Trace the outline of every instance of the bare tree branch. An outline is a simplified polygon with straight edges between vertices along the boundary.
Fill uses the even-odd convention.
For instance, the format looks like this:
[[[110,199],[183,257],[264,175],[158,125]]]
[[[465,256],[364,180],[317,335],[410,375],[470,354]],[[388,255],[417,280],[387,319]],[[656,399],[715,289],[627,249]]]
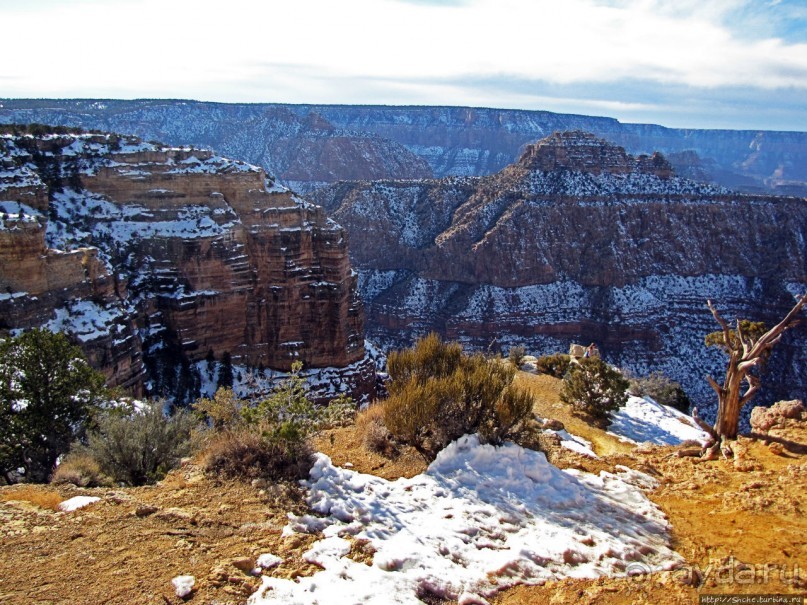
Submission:
[[[719,438],[715,430],[703,420],[700,416],[697,408],[693,408],[691,416],[698,425],[701,428],[710,435],[712,439],[712,443],[719,441]],[[710,444],[708,444],[704,447],[709,447]]]
[[[761,386],[760,379],[756,376],[749,374],[745,376],[745,377],[748,382],[749,386],[748,390],[744,393],[740,400],[740,409],[749,401],[754,397]]]
[[[711,312],[713,316],[720,325],[723,331],[724,336],[724,340],[727,346],[730,346],[731,339],[730,336],[730,330],[728,325],[724,319],[720,316],[716,308],[712,304],[711,300],[707,300],[707,306]]]
[[[717,394],[719,398],[723,392],[723,388],[709,375],[707,375],[706,378],[710,385],[715,391]]]
[[[777,343],[783,331],[793,326],[797,320],[796,316],[807,302],[807,293],[797,297],[797,303],[785,317],[785,318],[764,334],[759,338],[749,353],[749,357],[759,357],[765,349],[770,347]]]

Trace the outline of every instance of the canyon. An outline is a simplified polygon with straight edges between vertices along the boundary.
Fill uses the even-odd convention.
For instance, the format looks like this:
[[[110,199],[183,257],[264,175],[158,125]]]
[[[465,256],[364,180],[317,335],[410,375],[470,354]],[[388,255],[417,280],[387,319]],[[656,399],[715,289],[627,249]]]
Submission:
[[[517,160],[526,146],[557,131],[584,130],[621,147],[635,155],[663,152],[679,175],[748,192],[807,196],[807,132],[750,131],[667,128],[659,125],[623,123],[611,118],[538,111],[464,107],[249,104],[210,103],[182,100],[0,99],[0,123],[46,123],[128,133],[177,145],[190,144],[209,147],[223,155],[259,165],[289,187],[303,193],[338,180],[364,180],[491,175]]]
[[[357,277],[349,263],[345,231],[318,208],[275,183],[262,169],[190,147],[169,147],[128,136],[71,133],[7,133],[0,138],[0,326],[6,332],[39,326],[67,332],[81,345],[93,365],[105,373],[109,386],[120,386],[140,395],[169,396],[183,402],[215,390],[224,363],[232,365],[235,387],[240,394],[261,394],[299,360],[317,398],[326,399],[343,392],[365,400],[375,391],[375,366],[364,346],[362,304],[357,291]]]
[[[792,307],[794,296],[807,290],[807,204],[802,198],[747,194],[679,177],[662,154],[632,156],[624,149],[586,132],[558,132],[527,147],[518,161],[492,176],[403,181],[343,182],[315,191],[309,196],[347,229],[351,237],[351,258],[359,276],[367,314],[368,337],[384,348],[399,347],[432,330],[476,348],[503,352],[520,343],[533,355],[568,350],[570,342],[596,343],[607,360],[639,375],[660,370],[681,383],[701,410],[709,410],[715,399],[704,378],[707,372],[719,377],[723,361],[721,354],[704,346],[704,335],[719,328],[705,305],[710,298],[730,317],[752,318],[774,324]],[[804,369],[807,365],[804,325],[787,334],[768,364],[765,399],[805,397]]]
[[[432,329],[474,348],[504,352],[521,343],[534,355],[567,350],[570,342],[596,342],[610,361],[638,375],[660,370],[683,384],[701,410],[714,404],[704,376],[721,374],[721,353],[703,346],[704,335],[718,328],[704,304],[712,298],[726,316],[778,321],[807,283],[804,198],[771,193],[800,190],[805,146],[803,133],[685,132],[582,116],[456,108],[385,108],[333,106],[230,105],[172,101],[40,101],[2,101],[0,121],[32,119],[61,123],[80,122],[222,146],[280,170],[287,184],[299,185],[312,205],[281,185],[283,178],[205,150],[167,147],[116,134],[118,149],[96,140],[73,157],[70,145],[38,151],[39,163],[5,157],[4,198],[30,207],[3,233],[5,258],[14,258],[26,280],[42,272],[70,282],[49,287],[14,282],[0,298],[7,329],[35,325],[77,326],[76,314],[96,318],[111,300],[121,334],[92,353],[126,385],[141,382],[153,392],[214,389],[223,353],[232,356],[239,388],[266,391],[274,374],[299,358],[312,368],[332,368],[313,380],[326,390],[369,392],[374,370],[362,337],[362,297],[368,337],[383,350],[404,346]],[[804,326],[789,333],[769,361],[762,400],[806,396]],[[639,145],[641,133],[666,141],[665,152],[636,153],[610,140],[619,135]],[[457,148],[510,149],[464,165]],[[524,143],[526,134],[569,123],[595,132],[566,130]],[[718,173],[747,192],[715,183]],[[343,388],[341,367],[357,379]],[[384,147],[382,152],[353,144],[360,140]],[[62,178],[60,191],[45,182]],[[40,185],[14,190],[39,177]],[[304,150],[288,162],[288,149]]]

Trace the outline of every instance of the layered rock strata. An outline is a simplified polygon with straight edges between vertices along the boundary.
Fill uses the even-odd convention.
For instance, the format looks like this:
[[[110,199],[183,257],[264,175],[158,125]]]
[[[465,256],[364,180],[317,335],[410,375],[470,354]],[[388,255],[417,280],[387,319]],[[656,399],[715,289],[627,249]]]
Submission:
[[[676,129],[657,125],[623,123],[610,118],[537,111],[460,107],[246,104],[205,103],[175,100],[48,100],[0,99],[0,123],[40,123],[69,125],[136,134],[146,139],[211,146],[222,154],[260,165],[290,187],[303,191],[340,180],[410,178],[489,175],[516,161],[525,146],[556,131],[580,129],[593,133],[637,155],[662,151],[680,174],[744,191],[807,196],[807,132]]]
[[[677,177],[662,155],[632,157],[623,149],[580,131],[555,134],[527,148],[519,161],[492,176],[433,180],[341,183],[317,192],[312,198],[324,206],[351,234],[351,252],[367,307],[369,337],[385,346],[398,346],[431,329],[479,348],[501,348],[523,343],[534,354],[566,351],[571,342],[596,342],[607,359],[640,374],[659,369],[682,383],[702,407],[713,399],[703,376],[709,371],[718,376],[722,361],[718,352],[703,348],[704,335],[719,328],[704,304],[709,297],[730,315],[775,322],[793,305],[793,295],[807,290],[807,203],[804,199],[747,195]],[[803,397],[807,387],[803,371],[807,366],[804,326],[790,333],[771,359],[770,397]]]
[[[145,386],[153,393],[175,395],[197,391],[202,380],[193,369],[200,360],[222,360],[225,354],[239,373],[287,371],[297,359],[308,369],[323,368],[359,375],[372,365],[364,350],[362,305],[356,290],[356,276],[349,264],[345,231],[316,206],[275,185],[260,168],[190,148],[170,148],[116,135],[7,135],[2,139],[4,163],[0,194],[5,210],[21,210],[14,216],[9,212],[0,233],[0,283],[5,289],[0,308],[6,330],[45,324],[74,333],[114,385]],[[367,375],[355,383],[353,393],[368,394],[375,384]],[[128,354],[122,357],[115,343],[126,340]],[[123,357],[130,361],[123,370]]]

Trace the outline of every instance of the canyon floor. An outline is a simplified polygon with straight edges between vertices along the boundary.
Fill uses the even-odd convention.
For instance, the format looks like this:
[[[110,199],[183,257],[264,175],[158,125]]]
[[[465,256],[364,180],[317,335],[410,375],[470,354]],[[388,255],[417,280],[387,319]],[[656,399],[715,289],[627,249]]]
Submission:
[[[109,604],[177,605],[182,602],[227,605],[243,604],[261,583],[251,572],[259,555],[270,552],[283,558],[283,563],[263,573],[286,578],[311,575],[320,568],[301,559],[318,536],[298,534],[283,538],[288,512],[306,513],[304,494],[296,488],[211,479],[192,461],[153,487],[109,489],[19,485],[0,488],[0,602],[11,604]],[[561,420],[569,432],[590,441],[599,458],[590,458],[560,447],[549,448],[546,455],[556,466],[597,472],[625,465],[657,478],[660,486],[648,494],[672,524],[672,546],[685,560],[684,565],[672,571],[585,580],[568,579],[537,586],[518,586],[501,592],[491,601],[498,605],[538,603],[696,603],[702,594],[804,594],[807,590],[807,422],[790,421],[764,438],[740,438],[740,459],[707,461],[673,455],[679,448],[634,446],[574,417],[558,398],[560,380],[521,373],[517,379],[534,393],[536,415]],[[316,448],[330,456],[337,467],[350,463],[354,470],[390,479],[415,476],[427,467],[417,454],[408,450],[392,461],[368,451],[353,426],[325,432],[317,439]],[[59,501],[78,495],[99,496],[98,502],[69,513],[53,511]],[[171,580],[182,574],[196,577],[195,591],[184,600],[176,596]],[[365,541],[353,540],[349,556],[357,561],[370,562],[374,552]]]

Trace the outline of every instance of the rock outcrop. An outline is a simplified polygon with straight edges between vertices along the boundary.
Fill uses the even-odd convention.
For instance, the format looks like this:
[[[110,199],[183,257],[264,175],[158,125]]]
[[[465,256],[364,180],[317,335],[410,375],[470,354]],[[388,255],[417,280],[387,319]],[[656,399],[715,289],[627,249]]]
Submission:
[[[347,389],[364,396],[374,388],[373,365],[364,348],[362,307],[348,258],[345,230],[326,217],[324,210],[275,185],[260,168],[190,148],[172,148],[107,134],[5,135],[2,140],[0,259],[0,317],[6,330],[42,325],[74,334],[97,367],[104,369],[111,384],[184,398],[214,389],[223,359],[234,366],[236,386],[246,392],[252,386],[271,387],[271,377],[299,359],[322,391]]]
[[[806,257],[807,203],[804,199],[743,194],[677,177],[661,155],[636,157],[589,134],[574,132],[553,135],[527,148],[519,161],[492,176],[420,181],[340,183],[311,194],[350,232],[352,257],[366,305],[370,338],[384,346],[398,346],[431,329],[482,349],[524,344],[532,354],[567,351],[570,342],[596,342],[607,359],[640,374],[660,369],[683,384],[702,410],[712,396],[703,376],[722,367],[719,354],[703,346],[704,335],[718,329],[705,304],[709,297],[730,315],[776,322],[792,307],[794,295],[807,289]],[[772,397],[802,396],[807,387],[802,370],[807,364],[803,326],[789,334],[770,362]]]
[[[536,111],[459,107],[244,104],[228,104],[159,100],[30,100],[8,99],[0,102],[0,123],[49,123],[130,133],[175,144],[190,143],[212,147],[224,155],[257,164],[294,189],[305,192],[323,184],[344,180],[400,179],[454,176],[482,176],[492,174],[517,160],[525,146],[556,131],[582,130],[596,134],[636,155],[663,152],[679,174],[750,192],[807,196],[807,132],[789,132],[679,129],[645,124],[624,124],[609,118]]]

